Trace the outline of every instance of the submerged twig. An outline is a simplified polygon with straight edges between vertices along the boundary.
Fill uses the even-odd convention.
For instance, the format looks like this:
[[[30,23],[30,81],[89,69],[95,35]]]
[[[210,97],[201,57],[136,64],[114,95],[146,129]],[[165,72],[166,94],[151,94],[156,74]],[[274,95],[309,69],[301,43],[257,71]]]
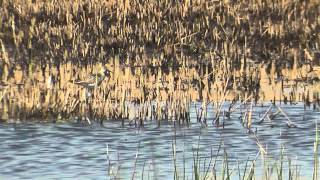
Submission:
[[[267,116],[270,111],[272,107],[272,105],[270,105],[266,112],[264,114],[260,119],[258,122],[258,124],[261,124]]]
[[[294,124],[287,115],[282,109],[280,106],[277,106],[277,107],[282,114],[284,115],[287,120],[287,122],[286,122],[288,127],[291,128],[295,128],[298,126]]]

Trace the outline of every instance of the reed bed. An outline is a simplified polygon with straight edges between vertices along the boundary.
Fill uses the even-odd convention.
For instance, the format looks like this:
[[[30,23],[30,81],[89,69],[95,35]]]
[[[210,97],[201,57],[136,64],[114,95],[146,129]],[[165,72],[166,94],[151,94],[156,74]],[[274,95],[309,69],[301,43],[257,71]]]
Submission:
[[[222,112],[221,107],[225,101],[244,101],[249,97],[250,104],[268,101],[290,103],[302,101],[308,105],[313,104],[316,109],[319,105],[320,81],[320,53],[319,49],[320,37],[319,2],[315,0],[303,1],[270,0],[232,1],[157,1],[153,0],[97,1],[82,0],[72,1],[36,1],[0,0],[0,79],[0,112],[3,120],[20,119],[66,120],[76,118],[91,123],[92,119],[101,121],[105,119],[130,119],[135,125],[142,125],[145,120],[155,119],[160,120],[164,119],[184,123],[190,122],[190,105],[195,101],[203,101],[202,105],[198,110],[199,120],[206,125],[208,103],[213,103],[216,110],[216,120]],[[73,82],[99,70],[104,65],[112,71],[111,77],[102,82],[100,86],[90,90],[76,85]],[[249,107],[246,123],[250,130],[251,116]]]

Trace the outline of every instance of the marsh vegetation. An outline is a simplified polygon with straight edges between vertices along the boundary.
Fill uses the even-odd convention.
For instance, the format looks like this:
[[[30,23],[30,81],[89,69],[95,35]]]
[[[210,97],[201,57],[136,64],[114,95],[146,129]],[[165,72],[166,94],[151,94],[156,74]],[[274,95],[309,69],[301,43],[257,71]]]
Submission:
[[[315,0],[301,1],[273,1],[269,0],[235,1],[156,1],[152,0],[142,1],[58,1],[14,1],[1,0],[0,4],[1,90],[1,112],[3,120],[14,119],[24,120],[33,118],[50,119],[69,119],[73,117],[96,119],[137,119],[141,121],[148,119],[173,119],[179,121],[188,121],[191,101],[203,101],[203,111],[207,103],[213,103],[218,113],[221,103],[227,100],[242,101],[250,97],[249,102],[282,101],[286,103],[305,102],[308,107],[312,103],[319,106],[319,94],[320,56],[319,47],[320,37],[319,2]],[[106,66],[113,72],[110,78],[91,90],[77,86],[73,82],[99,71],[102,66]]]
[[[0,114],[1,126],[9,126],[14,122],[14,130],[19,122],[58,122],[71,123],[75,120],[88,128],[97,125],[102,129],[107,120],[118,120],[122,127],[141,129],[153,119],[160,128],[161,123],[167,123],[175,127],[186,127],[194,123],[205,129],[209,126],[216,131],[224,130],[241,131],[249,137],[256,137],[261,130],[270,131],[276,127],[304,135],[315,126],[309,123],[319,116],[320,100],[320,1],[316,0],[219,0],[208,1],[194,0],[102,0],[77,0],[73,1],[61,0],[0,0]],[[229,179],[230,170],[227,152],[216,156],[212,155],[203,162],[195,151],[191,173],[194,179],[222,178]],[[264,179],[271,179],[270,170],[278,172],[272,174],[281,180],[283,176],[283,164],[286,160],[281,159],[277,165],[265,164]],[[177,162],[176,144],[172,144],[173,175],[175,179],[184,179],[183,168]],[[257,161],[253,160],[250,169],[239,169],[239,179],[254,179],[254,166]],[[314,148],[313,178],[317,180],[318,160],[318,136]],[[293,169],[288,159],[288,178],[296,180],[298,171]],[[220,162],[222,169],[220,174],[209,162],[216,164],[215,157],[222,158]],[[253,142],[258,145],[259,153],[264,156],[264,146],[257,137]],[[286,106],[291,104],[294,110],[298,102],[299,106],[298,114]],[[312,111],[312,115],[304,117],[307,111]],[[234,122],[241,124],[232,129]],[[234,138],[244,135],[240,133]],[[112,177],[114,172],[107,174]],[[276,135],[278,131],[268,136]]]

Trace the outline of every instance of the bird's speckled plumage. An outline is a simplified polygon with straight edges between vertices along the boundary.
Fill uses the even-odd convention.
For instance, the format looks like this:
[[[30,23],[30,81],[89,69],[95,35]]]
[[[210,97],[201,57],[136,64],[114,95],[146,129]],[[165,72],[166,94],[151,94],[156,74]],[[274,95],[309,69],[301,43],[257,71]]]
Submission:
[[[87,88],[92,89],[96,87],[100,86],[103,81],[106,78],[110,77],[110,73],[112,72],[105,67],[102,67],[101,71],[99,73],[95,74],[91,74],[87,79],[74,82],[74,84],[76,84]]]

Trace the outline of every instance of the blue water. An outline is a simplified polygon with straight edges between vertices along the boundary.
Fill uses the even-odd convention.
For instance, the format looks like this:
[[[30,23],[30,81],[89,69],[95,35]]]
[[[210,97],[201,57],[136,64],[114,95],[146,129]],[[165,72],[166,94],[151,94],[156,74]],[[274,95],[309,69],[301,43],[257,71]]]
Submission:
[[[243,127],[239,119],[240,111],[233,112],[230,119],[225,118],[225,128],[213,126],[209,117],[207,128],[196,122],[196,115],[192,107],[191,124],[178,126],[171,122],[163,121],[159,128],[157,122],[151,121],[145,122],[144,128],[132,127],[126,121],[123,127],[121,122],[113,120],[105,121],[103,126],[95,124],[89,126],[74,122],[66,123],[41,123],[37,122],[23,123],[0,123],[0,179],[132,179],[142,179],[169,179],[173,179],[174,166],[173,159],[173,145],[176,151],[178,171],[181,176],[185,175],[188,179],[192,179],[192,169],[194,154],[198,152],[202,168],[205,160],[207,167],[211,156],[215,157],[220,144],[222,150],[218,153],[217,170],[221,169],[224,151],[228,154],[229,168],[236,170],[239,162],[239,168],[243,169],[247,159],[254,160],[259,152],[257,139],[267,152],[272,162],[279,160],[281,147],[284,147],[284,166],[287,167],[287,160],[290,158],[304,177],[312,177],[313,157],[313,148],[315,137],[316,123],[319,119],[319,110],[304,109],[303,104],[281,106],[286,113],[299,128],[288,128],[286,124],[286,118],[280,115],[270,122],[265,121],[261,124],[256,123],[269,105],[263,107],[259,106],[254,107],[253,128],[256,134],[248,134],[247,129]],[[256,174],[261,173],[261,156],[258,156],[256,166]],[[238,179],[237,171],[232,174],[232,179]],[[200,170],[204,172],[204,167]]]

